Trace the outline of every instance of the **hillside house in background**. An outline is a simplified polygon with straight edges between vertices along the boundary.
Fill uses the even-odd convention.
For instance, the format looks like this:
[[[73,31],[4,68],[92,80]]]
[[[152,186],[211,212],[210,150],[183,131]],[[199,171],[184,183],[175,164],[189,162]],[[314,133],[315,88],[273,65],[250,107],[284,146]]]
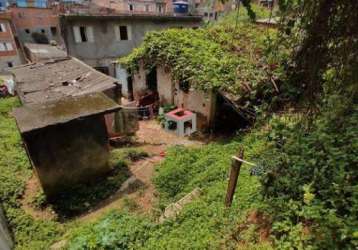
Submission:
[[[11,20],[11,14],[7,11],[0,11],[0,71],[5,71],[9,69],[22,63],[21,51],[20,51],[16,42],[12,25]]]
[[[164,14],[173,13],[173,0],[121,0],[117,1],[107,0],[92,0],[92,3],[96,5],[101,8],[109,8],[114,10],[118,13],[127,13],[129,12],[139,14]]]
[[[145,34],[150,31],[176,27],[198,27],[201,22],[201,16],[179,16],[167,15],[105,14],[87,13],[85,14],[66,14],[61,16],[61,26],[68,54],[82,60],[89,65],[109,75],[118,77],[122,69],[114,63],[118,58],[129,54],[133,48],[139,46],[143,39]]]
[[[48,8],[46,4],[46,7],[28,7],[10,6],[9,10],[11,13],[11,17],[15,27],[18,38],[21,43],[47,43],[52,40],[56,41],[58,44],[62,44],[61,34],[59,24],[59,14],[57,8]]]
[[[203,16],[203,20],[208,21],[216,21],[221,16],[225,13],[227,13],[230,11],[235,9],[235,2],[234,0],[230,0],[223,3],[222,1],[216,0],[208,0],[204,1],[200,1],[197,6],[197,13]]]
[[[54,195],[64,187],[88,181],[109,170],[107,165],[108,149],[108,139],[114,132],[114,113],[120,110],[121,88],[116,79],[103,74],[74,58],[61,58],[44,62],[34,63],[16,67],[11,70],[15,77],[17,92],[23,106],[13,112],[26,147],[28,155],[37,173],[44,190],[48,196]]]

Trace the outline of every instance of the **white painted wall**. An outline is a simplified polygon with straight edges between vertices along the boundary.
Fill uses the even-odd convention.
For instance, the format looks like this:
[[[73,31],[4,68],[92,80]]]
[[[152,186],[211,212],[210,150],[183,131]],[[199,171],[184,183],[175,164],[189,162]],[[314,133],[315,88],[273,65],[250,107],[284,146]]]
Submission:
[[[127,71],[119,64],[115,64],[115,75],[119,82],[122,86],[122,94],[123,96],[128,98],[128,83],[127,79],[128,75]]]
[[[212,92],[208,92],[208,93],[195,89],[191,88],[188,93],[179,90],[179,82],[175,83],[176,94],[174,98],[174,103],[176,106],[184,108],[200,114],[205,117],[207,123],[211,122],[212,117],[212,115],[213,105],[216,103],[212,100],[214,96]],[[200,115],[199,118],[200,120]]]

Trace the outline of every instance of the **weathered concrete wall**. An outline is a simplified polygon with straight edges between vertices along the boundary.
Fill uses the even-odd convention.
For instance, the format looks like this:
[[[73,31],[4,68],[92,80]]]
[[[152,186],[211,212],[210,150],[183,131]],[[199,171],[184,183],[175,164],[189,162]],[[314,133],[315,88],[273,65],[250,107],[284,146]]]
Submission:
[[[144,92],[147,88],[146,81],[146,71],[144,68],[143,64],[140,64],[139,69],[138,71],[134,73],[133,78],[133,95],[135,100],[138,100],[140,95],[144,93]]]
[[[0,249],[3,250],[8,250],[12,249],[13,245],[13,243],[8,229],[7,222],[1,207],[1,203],[0,206]]]
[[[32,8],[11,7],[10,9],[13,23],[16,28],[16,32],[20,41],[24,43],[25,42],[34,42],[31,34],[35,32],[42,33],[46,35],[50,40],[54,40],[58,42],[58,43],[62,43],[60,28],[59,23],[59,17],[57,12],[55,9],[45,8]],[[51,27],[56,27],[56,34],[51,33]]]
[[[12,56],[5,56],[1,55],[0,58],[0,71],[4,70],[8,70],[9,68],[8,63],[11,62],[14,67],[22,64],[22,63],[19,56],[18,55]]]
[[[186,93],[179,88],[179,82],[177,81],[173,82],[170,72],[162,67],[158,67],[157,70],[158,92],[162,104],[173,104],[179,107],[187,109],[193,111],[197,113],[198,127],[199,129],[203,129],[209,126],[214,118],[215,109],[215,97],[214,93],[210,92],[205,92],[198,90],[192,88]]]
[[[128,98],[128,84],[127,77],[128,79],[128,74],[125,68],[121,67],[121,65],[117,63],[116,65],[115,63],[115,77],[118,79],[122,86],[122,95],[127,98]]]
[[[5,43],[11,43],[12,47],[12,50],[4,51],[0,51],[0,71],[7,70],[9,67],[8,63],[12,63],[13,67],[22,64],[21,59],[19,55],[19,52],[16,45],[10,21],[6,18],[10,18],[10,14],[5,13],[1,15],[0,16],[0,23],[4,25],[6,30],[4,31],[6,32],[0,32],[0,42]]]
[[[162,67],[157,67],[157,74],[158,92],[160,99],[161,105],[168,104],[173,104],[178,107],[187,109],[197,113],[197,123],[199,129],[203,129],[208,127],[211,125],[215,115],[216,98],[215,93],[211,92],[205,92],[198,90],[192,88],[186,93],[179,88],[179,81],[173,81],[170,72]],[[134,97],[137,101],[140,94],[147,89],[146,82],[146,72],[144,69],[143,65],[140,65],[139,71],[134,74],[133,79],[133,85]]]
[[[62,18],[61,23],[65,40],[69,55],[76,57],[93,67],[108,67],[110,63],[119,58],[127,55],[131,52],[133,48],[138,47],[143,40],[144,36],[148,31],[159,30],[172,27],[196,27],[200,25],[199,22],[184,20],[151,20],[150,18],[144,19],[134,19],[130,17],[119,17],[118,20],[114,19],[110,20],[99,20],[95,18],[90,18],[83,17],[75,19],[68,19]],[[94,42],[86,42],[76,43],[75,40],[73,30],[73,26],[89,26],[93,27]],[[118,25],[122,25],[130,27],[131,33],[131,40],[127,40],[117,41],[114,29]]]
[[[197,114],[197,123],[198,129],[203,129],[209,127],[214,116],[215,98],[215,94],[211,92],[205,92],[198,90],[194,89],[190,89],[188,93],[183,92],[179,88],[179,82],[175,83],[176,94],[174,97],[174,104],[178,107],[184,108],[193,111]]]
[[[109,167],[107,163],[109,154],[107,142],[107,135],[106,128],[103,116],[95,116],[73,121],[65,124],[61,124],[25,134],[24,137],[29,154],[31,155],[33,164],[45,192],[48,196],[52,196],[61,190],[74,184],[87,182],[109,171]]]
[[[159,96],[162,104],[173,104],[174,102],[174,94],[173,96],[174,90],[174,84],[172,81],[170,72],[165,70],[164,67],[157,67],[157,72],[158,92]]]

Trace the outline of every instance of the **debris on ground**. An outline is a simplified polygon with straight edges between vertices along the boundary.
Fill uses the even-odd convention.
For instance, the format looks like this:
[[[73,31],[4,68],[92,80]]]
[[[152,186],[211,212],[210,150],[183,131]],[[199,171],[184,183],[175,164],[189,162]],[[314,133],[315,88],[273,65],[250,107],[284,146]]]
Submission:
[[[175,218],[180,212],[186,204],[190,203],[195,199],[199,197],[201,193],[201,189],[199,188],[195,188],[194,190],[186,195],[181,199],[178,201],[174,203],[172,203],[168,206],[167,206],[162,215],[159,219],[159,222],[162,223],[167,219],[171,218]]]

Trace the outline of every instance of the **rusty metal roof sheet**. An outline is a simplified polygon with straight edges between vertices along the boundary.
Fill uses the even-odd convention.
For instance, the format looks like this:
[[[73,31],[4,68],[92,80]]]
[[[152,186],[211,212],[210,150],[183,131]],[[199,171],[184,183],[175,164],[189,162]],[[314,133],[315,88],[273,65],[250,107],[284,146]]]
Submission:
[[[15,109],[12,113],[16,120],[19,129],[21,133],[24,133],[54,125],[61,124],[77,119],[95,115],[99,115],[116,111],[120,109],[121,107],[111,99],[102,93],[93,93],[91,94],[84,95],[77,97],[69,97],[58,100],[45,103],[28,104]]]
[[[14,67],[11,71],[15,76],[18,94],[23,104],[36,103],[42,103],[70,96],[77,96],[90,93],[99,92],[114,88],[118,84],[118,80],[102,73],[94,69],[76,58],[68,57],[69,58],[64,58]]]

